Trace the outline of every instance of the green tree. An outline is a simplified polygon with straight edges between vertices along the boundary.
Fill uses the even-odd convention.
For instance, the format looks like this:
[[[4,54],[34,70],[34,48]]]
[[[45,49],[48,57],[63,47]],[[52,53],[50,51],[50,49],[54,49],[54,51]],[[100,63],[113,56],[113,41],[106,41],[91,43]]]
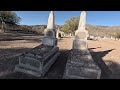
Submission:
[[[65,22],[65,23],[61,29],[62,31],[66,33],[70,33],[74,34],[75,32],[78,28],[79,21],[79,17],[73,17],[71,18]]]
[[[18,17],[16,13],[12,11],[0,11],[0,22],[5,22],[7,24],[14,24],[12,25],[18,24],[21,19],[22,18]]]

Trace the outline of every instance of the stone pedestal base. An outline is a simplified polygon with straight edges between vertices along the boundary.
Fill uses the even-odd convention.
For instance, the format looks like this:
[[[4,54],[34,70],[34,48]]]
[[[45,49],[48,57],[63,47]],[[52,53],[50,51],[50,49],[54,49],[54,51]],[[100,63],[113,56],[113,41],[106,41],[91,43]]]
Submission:
[[[83,40],[77,39],[73,41],[73,49],[74,49],[87,50],[88,49],[87,40]]]
[[[32,75],[38,77],[44,76],[48,71],[55,61],[59,55],[59,49],[60,48],[51,46],[43,45],[43,44],[23,54],[19,57],[19,64],[15,66],[15,71],[17,72],[21,72]]]
[[[101,74],[101,70],[100,69],[96,64],[92,58],[88,50],[71,50],[71,53],[68,59],[65,70],[63,77],[65,79],[100,79]]]
[[[57,44],[57,38],[49,37],[45,36],[47,37],[44,37],[42,40],[42,44],[52,46],[56,46]]]

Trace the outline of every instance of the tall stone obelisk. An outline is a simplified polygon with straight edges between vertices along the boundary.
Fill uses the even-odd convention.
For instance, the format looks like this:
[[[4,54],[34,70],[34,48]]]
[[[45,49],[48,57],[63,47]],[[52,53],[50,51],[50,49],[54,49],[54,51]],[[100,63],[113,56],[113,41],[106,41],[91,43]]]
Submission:
[[[55,28],[55,23],[54,16],[54,12],[52,10],[49,15],[48,20],[47,29],[51,29],[51,30]]]
[[[80,16],[79,27],[78,25],[78,30],[85,30],[86,22],[86,11],[82,11]]]
[[[86,12],[84,11],[82,11],[80,16],[79,27],[78,25],[78,30],[76,30],[75,35],[75,37],[73,43],[73,49],[75,49],[86,50],[87,48],[87,43],[88,31],[85,29],[86,25]]]
[[[66,65],[65,71],[63,77],[65,79],[100,79],[101,73],[101,71],[97,64],[95,63],[88,49],[87,44],[88,31],[85,29],[86,23],[86,12],[84,11],[82,11],[80,16],[79,27],[78,25],[78,30],[76,30],[75,35],[75,37],[73,43],[73,47],[70,54],[68,59]]]
[[[2,21],[2,27],[1,25],[2,32],[5,32],[6,26],[4,21]]]
[[[48,18],[48,22],[47,27],[44,31],[44,37],[42,41],[43,44],[52,46],[56,46],[57,44],[56,32],[55,28],[56,30],[55,26],[55,22],[54,11],[51,11]]]

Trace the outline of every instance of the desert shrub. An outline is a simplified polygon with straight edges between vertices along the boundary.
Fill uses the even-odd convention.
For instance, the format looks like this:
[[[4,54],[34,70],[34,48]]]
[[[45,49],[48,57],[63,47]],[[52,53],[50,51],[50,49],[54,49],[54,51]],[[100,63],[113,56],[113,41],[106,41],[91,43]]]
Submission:
[[[32,30],[34,33],[43,34],[44,30],[45,29],[34,29]]]
[[[79,17],[73,17],[71,18],[65,22],[66,23],[62,26],[61,31],[62,31],[68,34],[69,33],[75,34],[74,33],[76,32],[74,31],[78,29],[79,19]]]
[[[47,26],[45,25],[41,25],[39,26],[38,24],[37,26],[33,26],[32,29],[32,31],[39,34],[43,34],[45,29]]]
[[[86,26],[86,30],[88,30],[89,34],[92,36],[99,36],[103,37],[104,36],[109,37],[113,36],[114,37],[119,37],[120,30],[120,26],[111,26],[113,27],[109,26],[99,26],[101,25],[97,26],[88,24]],[[71,17],[70,19],[66,21],[64,25],[62,26],[61,30],[67,34],[72,33],[73,35],[78,28],[79,21],[79,17]]]

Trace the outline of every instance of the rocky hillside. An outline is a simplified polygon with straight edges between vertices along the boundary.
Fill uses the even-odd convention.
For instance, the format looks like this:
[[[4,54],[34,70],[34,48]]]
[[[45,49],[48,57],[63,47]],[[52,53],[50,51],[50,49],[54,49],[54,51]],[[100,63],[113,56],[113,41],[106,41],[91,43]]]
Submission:
[[[91,25],[87,25],[86,29],[88,30],[90,35],[95,36],[102,36],[111,37],[111,36],[120,38],[120,26],[99,26]]]
[[[102,36],[111,37],[111,36],[120,38],[120,26],[99,26],[91,25],[87,25],[86,28],[89,32],[90,35],[95,36]],[[12,25],[7,25],[7,30],[22,30],[35,33],[42,34],[43,34],[44,29],[48,26],[46,25],[32,25],[30,26],[26,25],[22,25],[12,26],[14,25],[10,26]],[[62,25],[57,25],[57,27],[62,28]]]

